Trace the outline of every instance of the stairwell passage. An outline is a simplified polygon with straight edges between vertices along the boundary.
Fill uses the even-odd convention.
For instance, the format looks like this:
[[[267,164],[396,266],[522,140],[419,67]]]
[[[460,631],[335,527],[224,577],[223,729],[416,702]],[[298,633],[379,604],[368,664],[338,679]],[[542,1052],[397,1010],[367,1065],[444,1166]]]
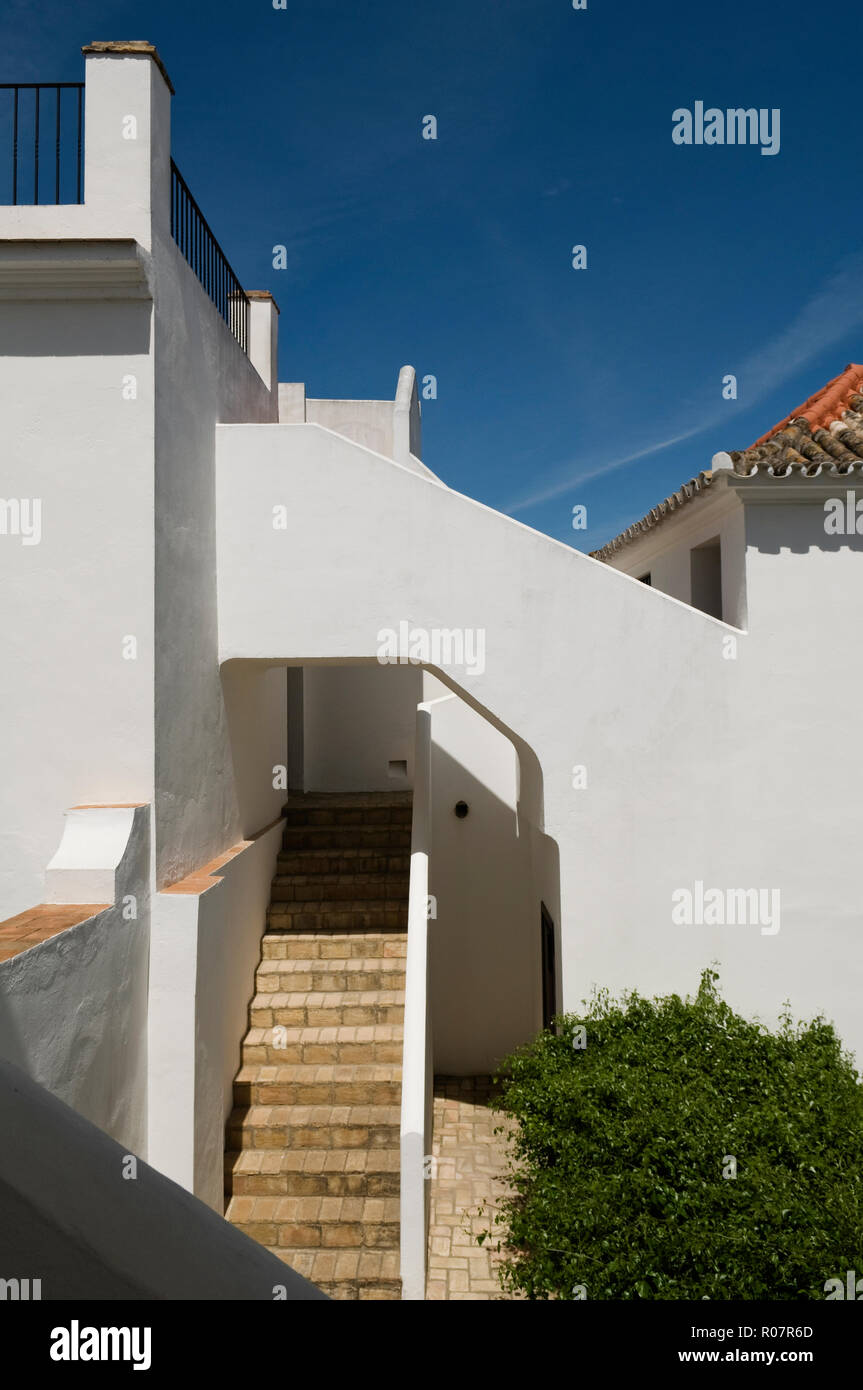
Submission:
[[[337,1300],[394,1300],[399,1298],[399,1133],[411,813],[410,793],[307,795],[290,802],[255,986],[227,1134],[226,1171],[227,1218]]]

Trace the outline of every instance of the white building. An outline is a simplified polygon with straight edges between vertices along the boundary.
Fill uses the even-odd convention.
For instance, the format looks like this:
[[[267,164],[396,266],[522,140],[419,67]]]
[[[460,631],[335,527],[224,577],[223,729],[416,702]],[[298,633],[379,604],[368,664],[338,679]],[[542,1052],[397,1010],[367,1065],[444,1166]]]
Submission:
[[[170,158],[170,80],[149,44],[94,44],[86,50],[80,181],[51,157],[41,171],[58,195],[0,207],[0,360],[4,438],[0,553],[3,617],[0,886],[0,1055],[221,1214],[226,1126],[233,1195],[356,1195],[385,1202],[375,1276],[347,1278],[349,1295],[422,1297],[431,1076],[485,1074],[557,1009],[575,1010],[593,988],[692,992],[705,965],[718,959],[728,1002],[773,1024],[786,998],[798,1014],[825,1013],[860,1055],[863,909],[854,830],[863,765],[853,700],[863,675],[856,483],[863,513],[863,367],[849,369],[750,451],[715,457],[712,468],[591,558],[445,487],[421,461],[420,412],[413,368],[402,368],[392,401],[320,401],[277,379],[278,308],[270,294],[243,291]],[[327,1150],[376,1154],[356,1180],[294,1180],[291,1153]],[[235,1216],[264,1246],[279,1248],[275,1227]]]

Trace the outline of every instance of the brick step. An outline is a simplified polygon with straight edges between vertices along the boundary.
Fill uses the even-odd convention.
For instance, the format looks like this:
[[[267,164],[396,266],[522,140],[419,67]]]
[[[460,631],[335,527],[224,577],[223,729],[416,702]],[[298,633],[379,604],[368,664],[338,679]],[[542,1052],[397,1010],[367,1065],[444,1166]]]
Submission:
[[[338,1283],[333,1283],[321,1280],[316,1286],[335,1301],[401,1301],[401,1281],[358,1281],[344,1280]]]
[[[348,1025],[319,1027],[298,1026],[286,1027],[279,1040],[283,1045],[275,1046],[272,1028],[255,1028],[250,1030],[242,1046],[242,1065],[269,1064],[280,1066],[303,1063],[320,1065],[354,1063],[364,1064],[383,1063],[401,1064],[403,1052],[403,1028],[400,1023],[369,1026]]]
[[[393,1148],[399,1144],[400,1111],[398,1106],[292,1106],[236,1107],[228,1119],[228,1139],[231,1148],[240,1149],[247,1145],[254,1148],[335,1149]]]
[[[407,957],[407,934],[395,930],[343,932],[333,927],[316,932],[306,932],[295,929],[287,933],[271,932],[263,937],[262,948],[263,960],[322,959],[354,957],[371,958]]]
[[[404,992],[399,990],[378,990],[365,991],[335,991],[308,993],[303,992],[258,994],[252,1000],[249,1016],[250,1028],[270,1028],[280,1025],[290,1027],[337,1027],[341,1025],[362,1027],[388,1023],[402,1024],[404,1013]]]
[[[346,957],[348,958],[314,959],[263,960],[256,971],[257,994],[336,991],[341,992],[405,989],[405,957]]]
[[[378,1196],[397,1197],[400,1189],[400,1156],[398,1148],[376,1149],[366,1152],[355,1149],[302,1149],[283,1152],[262,1148],[227,1152],[225,1156],[225,1190],[227,1196]]]
[[[366,873],[293,875],[279,874],[273,879],[271,891],[271,904],[285,903],[308,904],[340,903],[361,904],[366,902],[407,903],[410,876],[385,873]]]
[[[286,825],[283,837],[283,853],[313,850],[354,850],[358,852],[379,851],[400,853],[410,852],[411,830],[409,825],[395,825],[313,826]]]
[[[401,1283],[399,1277],[399,1253],[396,1249],[377,1252],[368,1250],[316,1251],[291,1251],[274,1247],[271,1252],[293,1267],[334,1299],[341,1301],[365,1301],[380,1300],[393,1301],[401,1298]],[[324,1277],[333,1274],[338,1277]]]
[[[396,826],[401,828],[410,827],[412,820],[412,805],[408,804],[362,806],[348,805],[319,806],[293,805],[289,803],[285,809],[285,823],[288,828],[306,828],[389,827]]]
[[[328,1064],[299,1063],[277,1066],[268,1064],[244,1065],[235,1079],[233,1089],[234,1102],[237,1107],[248,1106],[319,1105],[342,1106],[347,1105],[398,1106],[401,1099],[401,1066],[392,1064]]]
[[[277,859],[278,874],[299,875],[331,874],[336,875],[359,874],[409,874],[410,856],[408,852],[394,852],[383,849],[318,847],[302,850],[282,850]]]
[[[397,1249],[399,1242],[399,1197],[324,1196],[256,1197],[232,1197],[225,1217],[251,1238],[268,1247],[293,1250],[340,1249],[370,1249],[378,1252]]]
[[[225,1177],[227,1220],[339,1300],[399,1300],[400,1104],[412,806],[411,793],[357,794],[307,794],[289,801],[255,987],[226,1136]]]
[[[407,931],[407,901],[369,900],[360,901],[323,901],[310,904],[273,903],[267,914],[267,932],[295,930],[314,931],[329,927],[345,931],[354,930],[379,930],[385,928]]]

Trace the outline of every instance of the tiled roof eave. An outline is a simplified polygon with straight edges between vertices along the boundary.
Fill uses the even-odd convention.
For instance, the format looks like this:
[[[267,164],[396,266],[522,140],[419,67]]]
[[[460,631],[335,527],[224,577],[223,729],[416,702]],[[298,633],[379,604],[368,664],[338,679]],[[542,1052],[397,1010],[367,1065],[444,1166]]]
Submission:
[[[676,513],[690,502],[707,491],[711,485],[713,474],[711,470],[705,470],[687,482],[677,491],[671,494],[639,520],[597,550],[590,552],[591,557],[605,562],[626,546],[653,530],[660,523]]]
[[[844,371],[773,428],[745,450],[714,456],[714,464],[720,465],[718,474],[741,479],[766,478],[808,480],[833,480],[863,475],[863,365],[849,364]],[[590,552],[592,558],[607,561],[685,505],[707,491],[716,472],[707,471],[700,474],[598,550]]]

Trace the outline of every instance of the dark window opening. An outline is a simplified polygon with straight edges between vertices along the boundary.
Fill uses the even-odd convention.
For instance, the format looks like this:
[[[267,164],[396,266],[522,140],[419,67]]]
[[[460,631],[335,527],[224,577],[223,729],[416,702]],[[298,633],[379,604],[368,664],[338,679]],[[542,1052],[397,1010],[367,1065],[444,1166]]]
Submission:
[[[716,537],[691,550],[690,554],[691,568],[691,605],[716,618],[722,620],[722,575],[720,538]]]

